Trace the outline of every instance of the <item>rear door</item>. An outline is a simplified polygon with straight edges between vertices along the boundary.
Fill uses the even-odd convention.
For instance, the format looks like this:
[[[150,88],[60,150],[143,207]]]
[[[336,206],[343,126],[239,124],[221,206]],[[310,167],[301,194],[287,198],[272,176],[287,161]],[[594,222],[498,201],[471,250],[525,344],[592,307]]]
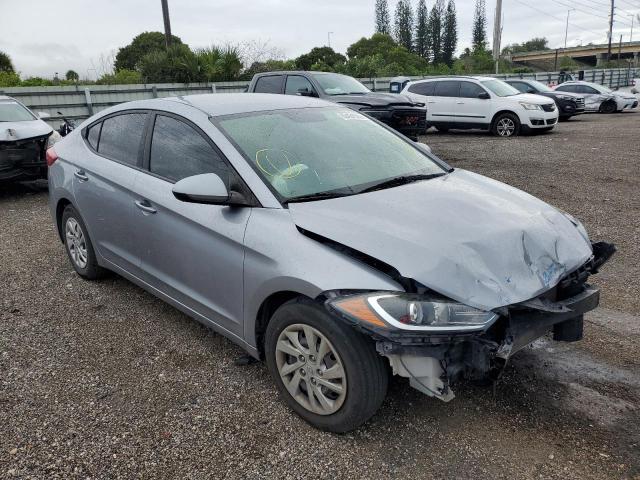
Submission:
[[[594,88],[588,85],[575,85],[576,89],[574,91],[584,96],[585,100],[585,109],[590,110],[598,110],[606,97]]]
[[[427,106],[427,115],[429,123],[436,123],[440,122],[453,123],[457,122],[456,115],[457,105],[460,87],[460,82],[456,80],[441,80],[436,82],[433,95],[428,97]]]
[[[136,275],[139,264],[134,237],[137,225],[133,217],[135,196],[134,185],[142,163],[143,139],[146,123],[150,115],[143,111],[127,111],[112,115],[93,125],[83,132],[88,150],[87,156],[79,160],[74,169],[73,189],[77,207],[86,224],[93,242],[100,256],[109,262]]]
[[[233,169],[204,132],[184,118],[164,112],[155,114],[152,130],[148,136],[146,167],[148,171],[141,174],[136,186],[138,207],[135,213],[140,248],[141,268],[146,282],[197,314],[210,320],[237,335],[242,336],[244,232],[252,209],[191,203],[176,200],[172,192],[174,183],[184,178],[204,173],[217,173],[228,186],[240,181]]]
[[[479,98],[480,94],[488,93],[483,87],[473,82],[467,81],[460,81],[460,89],[459,96],[457,100],[456,115],[457,120],[462,123],[485,124],[489,124],[492,117],[492,105],[493,99]]]

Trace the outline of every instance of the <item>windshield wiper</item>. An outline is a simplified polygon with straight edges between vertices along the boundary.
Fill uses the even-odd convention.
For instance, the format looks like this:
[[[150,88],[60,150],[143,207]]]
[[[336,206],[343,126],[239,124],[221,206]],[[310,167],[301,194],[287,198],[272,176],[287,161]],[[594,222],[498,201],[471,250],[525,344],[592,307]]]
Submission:
[[[358,193],[365,193],[378,190],[404,185],[418,181],[431,179],[446,175],[446,173],[438,173],[434,174],[427,174],[411,175],[396,177],[379,183],[368,187],[364,189],[359,191]]]
[[[283,201],[283,205],[290,203],[305,202],[309,201],[322,200],[343,197],[355,194],[351,192],[347,193],[341,192],[319,192],[317,193],[297,196],[289,198]]]

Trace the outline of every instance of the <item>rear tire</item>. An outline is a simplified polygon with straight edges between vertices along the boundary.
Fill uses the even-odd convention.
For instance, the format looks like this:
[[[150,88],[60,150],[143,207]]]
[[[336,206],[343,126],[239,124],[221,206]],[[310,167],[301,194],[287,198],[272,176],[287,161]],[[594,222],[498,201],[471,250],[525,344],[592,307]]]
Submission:
[[[609,114],[615,113],[617,109],[617,105],[615,102],[611,101],[606,101],[608,102],[605,102],[600,106],[599,111],[600,113]]]
[[[434,128],[436,128],[438,132],[446,133],[451,129],[447,126],[438,126]]]
[[[267,366],[281,395],[292,410],[309,423],[318,429],[341,433],[351,431],[370,419],[380,407],[386,395],[388,384],[388,373],[383,358],[376,353],[373,341],[358,332],[352,327],[329,315],[321,305],[301,296],[284,304],[276,310],[268,324],[265,339],[265,353]],[[333,388],[326,388],[330,380]],[[329,380],[328,371],[333,372]]]
[[[65,249],[73,267],[80,276],[88,280],[95,280],[102,277],[106,271],[98,265],[97,258],[87,229],[80,215],[72,205],[68,205],[63,212],[61,228],[63,234]]]
[[[515,114],[509,113],[502,113],[494,119],[491,129],[493,135],[504,137],[508,137],[517,136],[520,132],[521,126],[518,118]]]
[[[573,117],[571,116],[562,116],[558,118],[560,122],[565,122],[570,120]]]

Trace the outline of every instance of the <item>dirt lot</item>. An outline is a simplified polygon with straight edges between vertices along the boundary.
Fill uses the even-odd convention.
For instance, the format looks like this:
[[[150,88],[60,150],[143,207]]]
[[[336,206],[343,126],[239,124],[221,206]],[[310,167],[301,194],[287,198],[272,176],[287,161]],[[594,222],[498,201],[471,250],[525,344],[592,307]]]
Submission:
[[[457,396],[449,405],[420,395],[403,381],[394,381],[388,398],[378,415],[361,430],[342,436],[318,432],[291,414],[279,400],[264,365],[235,366],[242,350],[123,279],[114,276],[94,284],[75,276],[55,235],[46,206],[46,189],[41,185],[22,185],[0,191],[0,478],[477,478],[560,478],[565,479],[640,478],[640,294],[640,112],[613,116],[586,116],[562,125],[551,134],[505,140],[474,133],[429,134],[423,139],[448,162],[510,183],[565,209],[584,221],[593,238],[614,241],[621,251],[594,281],[603,288],[603,309],[588,318],[585,340],[576,344],[555,344],[544,339],[517,355],[496,389],[463,385],[454,390]]]

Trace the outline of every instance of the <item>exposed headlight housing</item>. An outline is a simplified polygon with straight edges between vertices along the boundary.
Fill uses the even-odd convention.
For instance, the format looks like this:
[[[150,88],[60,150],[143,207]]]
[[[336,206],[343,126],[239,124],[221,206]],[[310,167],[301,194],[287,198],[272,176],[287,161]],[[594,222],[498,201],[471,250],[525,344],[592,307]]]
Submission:
[[[499,317],[496,313],[484,311],[450,300],[396,292],[374,292],[360,295],[338,297],[328,301],[328,307],[332,310],[354,322],[373,329],[394,329],[435,334],[440,333],[475,332],[485,330]]]
[[[538,104],[536,104],[525,102],[519,102],[522,107],[526,110],[542,110],[542,106]]]
[[[574,101],[576,100],[576,97],[574,97],[567,95],[558,95],[558,99],[559,98],[563,100]]]
[[[53,130],[52,134],[48,137],[47,142],[47,149],[49,148],[62,139],[62,136],[55,130]]]
[[[590,240],[587,232],[585,228],[582,223],[573,216],[567,212],[561,209],[557,210],[564,215],[576,228],[584,239],[590,244]]]

